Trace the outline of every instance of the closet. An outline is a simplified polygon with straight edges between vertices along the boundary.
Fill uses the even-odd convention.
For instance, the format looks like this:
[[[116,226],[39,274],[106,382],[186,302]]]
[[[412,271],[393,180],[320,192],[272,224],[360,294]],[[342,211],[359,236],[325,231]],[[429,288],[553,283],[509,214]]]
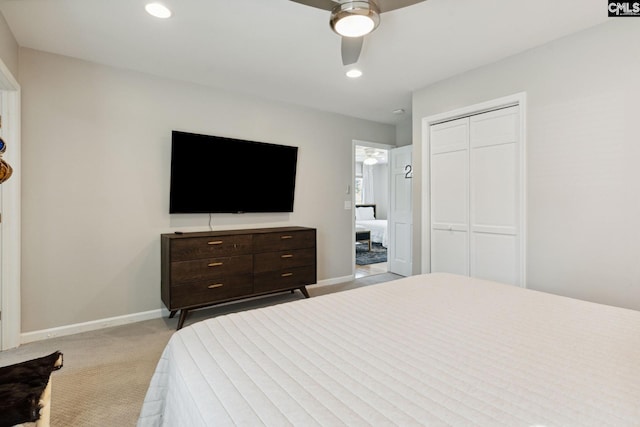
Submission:
[[[429,127],[430,157],[430,237],[431,271],[456,273],[520,286],[524,285],[523,227],[524,193],[524,152],[519,138],[520,128],[519,108],[517,105],[434,124]]]

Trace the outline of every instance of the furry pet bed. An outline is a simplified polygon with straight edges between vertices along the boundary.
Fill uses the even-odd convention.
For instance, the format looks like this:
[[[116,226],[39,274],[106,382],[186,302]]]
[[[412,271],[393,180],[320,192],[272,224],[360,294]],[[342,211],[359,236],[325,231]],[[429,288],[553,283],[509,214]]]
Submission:
[[[57,351],[50,355],[8,366],[0,367],[0,427],[7,427],[27,422],[36,422],[36,426],[41,427],[49,426],[50,414],[50,376],[53,371],[62,368],[63,356],[61,352]]]

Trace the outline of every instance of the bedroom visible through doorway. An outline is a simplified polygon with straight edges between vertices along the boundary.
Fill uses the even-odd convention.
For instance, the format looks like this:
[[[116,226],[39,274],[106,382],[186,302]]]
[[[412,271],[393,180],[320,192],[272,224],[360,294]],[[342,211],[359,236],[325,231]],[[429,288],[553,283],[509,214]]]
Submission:
[[[355,279],[388,272],[387,248],[388,244],[388,223],[387,219],[389,200],[389,166],[388,161],[389,155],[387,147],[379,144],[364,145],[355,145],[354,185],[355,243]]]

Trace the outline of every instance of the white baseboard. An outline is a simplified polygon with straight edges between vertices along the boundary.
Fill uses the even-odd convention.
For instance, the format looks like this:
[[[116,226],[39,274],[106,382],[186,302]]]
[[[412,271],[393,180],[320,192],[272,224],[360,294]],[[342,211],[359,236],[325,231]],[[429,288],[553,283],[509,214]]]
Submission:
[[[154,310],[126,315],[102,319],[81,323],[24,333],[20,334],[20,343],[24,344],[56,337],[71,335],[84,332],[93,331],[105,328],[165,317],[168,317],[169,313],[167,309],[163,308]],[[308,285],[311,287],[331,285],[353,280],[354,275],[322,280],[313,285]]]
[[[315,287],[319,287],[328,285],[332,285],[349,281],[354,280],[355,275],[349,275],[351,276],[346,276],[335,278],[322,280],[317,283],[312,285],[311,285],[306,286],[312,288]]]
[[[143,321],[165,317],[169,316],[169,311],[163,308],[149,311],[120,316],[64,326],[48,329],[24,333],[21,334],[20,343],[24,344],[37,341],[91,331]]]

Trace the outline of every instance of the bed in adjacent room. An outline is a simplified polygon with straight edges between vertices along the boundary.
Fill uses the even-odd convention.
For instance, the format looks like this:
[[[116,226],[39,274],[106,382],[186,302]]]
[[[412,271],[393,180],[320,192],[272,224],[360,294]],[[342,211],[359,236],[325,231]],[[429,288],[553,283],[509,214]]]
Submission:
[[[355,206],[355,220],[356,230],[369,230],[371,235],[371,242],[381,244],[385,249],[388,245],[388,221],[385,219],[377,219],[376,204],[361,204]]]
[[[434,426],[638,426],[640,419],[640,312],[602,305],[472,278],[447,274],[427,274],[202,321],[176,332],[165,349],[149,387],[138,426],[258,426],[425,425]]]

